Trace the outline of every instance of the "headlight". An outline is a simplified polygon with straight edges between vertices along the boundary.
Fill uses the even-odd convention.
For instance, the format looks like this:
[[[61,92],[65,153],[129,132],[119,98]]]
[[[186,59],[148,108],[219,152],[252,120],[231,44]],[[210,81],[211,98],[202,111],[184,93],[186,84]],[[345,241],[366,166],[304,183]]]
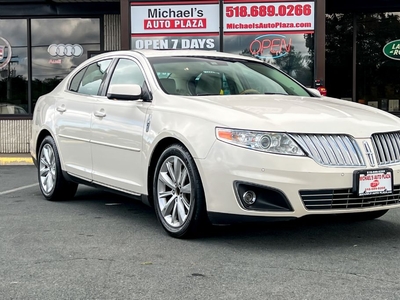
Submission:
[[[305,154],[292,138],[288,135],[284,133],[263,132],[224,128],[216,128],[216,133],[217,139],[230,144],[246,148],[270,153],[292,155],[300,156],[304,156]]]

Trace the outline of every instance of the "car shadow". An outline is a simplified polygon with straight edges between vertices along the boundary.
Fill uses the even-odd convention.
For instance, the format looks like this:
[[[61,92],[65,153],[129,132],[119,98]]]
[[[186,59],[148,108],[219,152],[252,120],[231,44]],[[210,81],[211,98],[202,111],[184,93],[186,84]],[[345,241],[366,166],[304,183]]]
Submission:
[[[283,221],[259,223],[242,223],[230,225],[216,225],[207,227],[197,238],[188,239],[183,243],[220,244],[232,244],[238,249],[243,248],[262,247],[266,250],[289,250],[302,248],[315,249],[328,247],[333,248],[346,246],[351,247],[357,247],[363,244],[372,244],[386,247],[389,242],[391,246],[400,243],[400,222],[395,222],[397,211],[393,210],[379,219],[367,221],[356,221],[338,216],[312,216],[289,221]],[[148,231],[154,231],[154,235],[164,236],[168,239],[168,235],[161,227],[152,208],[135,199],[87,187],[80,187],[75,197],[71,200],[59,202],[69,206],[73,205],[78,210],[83,207],[86,212],[94,211],[99,218],[113,218],[124,219],[124,222],[137,222]]]
[[[364,245],[370,245],[386,247],[390,244],[390,247],[397,248],[396,244],[400,243],[400,223],[391,221],[390,212],[379,219],[364,221],[353,221],[347,218],[336,216],[312,216],[290,221],[273,222],[263,223],[249,223],[237,224],[226,226],[214,226],[200,239],[209,243],[214,243],[221,239],[230,243],[234,243],[237,248],[247,248],[252,244],[256,247],[262,246],[266,250],[284,250],[299,249],[303,248],[308,249],[324,249],[342,247],[358,247]]]

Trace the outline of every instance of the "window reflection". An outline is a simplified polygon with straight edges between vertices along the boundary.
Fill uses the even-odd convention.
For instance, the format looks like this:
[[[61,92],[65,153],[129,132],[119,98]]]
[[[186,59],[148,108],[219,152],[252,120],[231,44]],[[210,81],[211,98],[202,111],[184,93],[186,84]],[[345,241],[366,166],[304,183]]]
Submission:
[[[51,91],[67,75],[78,65],[88,58],[88,51],[100,51],[100,20],[87,18],[63,18],[61,19],[34,19],[31,21],[32,33],[32,94],[33,104],[42,95]]]
[[[93,95],[98,95],[102,83],[103,83],[106,76],[106,72],[111,62],[111,58],[110,60],[106,60],[92,64],[86,68],[85,74],[80,83],[77,92],[82,94]],[[78,78],[80,75],[78,72]]]
[[[352,63],[353,41],[353,14],[330,14],[326,16],[326,87],[330,96],[337,98],[351,100],[352,96]]]
[[[400,46],[400,17],[398,13],[381,13],[377,14],[361,14],[357,16],[357,85],[356,89],[357,93],[357,101],[363,102],[367,104],[396,114],[400,113],[399,107],[400,95],[400,83],[397,75],[400,71],[400,65],[399,56],[395,54]],[[390,46],[385,56],[384,49],[388,42]]]
[[[0,20],[0,114],[22,114],[31,113],[37,100],[40,96],[49,92],[74,68],[88,58],[88,51],[100,51],[100,20],[96,18],[59,18],[55,19],[31,19],[31,31],[32,45],[27,45],[28,30],[28,19],[14,19]],[[31,60],[32,70],[32,78],[28,78],[28,68],[30,60],[27,48],[31,46],[32,56]],[[28,80],[32,80],[31,85],[31,96],[28,90]],[[29,106],[29,98],[33,103]]]
[[[10,20],[0,20],[0,114],[26,114],[28,110],[28,70],[27,47],[27,21],[22,19],[12,19]]]
[[[310,87],[313,85],[314,53],[313,48],[313,34],[282,34],[271,33],[267,34],[245,35],[226,35],[224,38],[224,51],[231,53],[252,56],[271,64],[277,67],[291,76],[295,78],[305,85]]]
[[[390,49],[395,54],[395,49],[400,42],[396,42],[400,37],[400,13],[388,13],[330,14],[326,15],[326,79],[329,96],[360,102],[399,115],[400,111],[400,85],[397,74],[400,70],[400,63],[397,57],[390,55]],[[354,34],[356,34],[356,61],[353,61],[353,52]],[[385,45],[390,45],[389,53],[385,53]],[[352,72],[353,66],[356,66],[356,75]],[[353,86],[353,75],[357,85]]]
[[[137,84],[142,86],[144,81],[144,77],[140,68],[136,63],[130,60],[126,59],[120,59],[117,65],[110,81],[110,86],[117,84]]]

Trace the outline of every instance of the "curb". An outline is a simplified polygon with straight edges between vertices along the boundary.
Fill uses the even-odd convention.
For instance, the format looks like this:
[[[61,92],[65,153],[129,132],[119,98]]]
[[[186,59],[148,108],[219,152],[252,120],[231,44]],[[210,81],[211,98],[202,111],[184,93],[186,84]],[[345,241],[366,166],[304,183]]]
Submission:
[[[20,156],[22,157],[14,156],[0,156],[0,166],[3,165],[33,165],[33,161],[31,157],[26,157]]]

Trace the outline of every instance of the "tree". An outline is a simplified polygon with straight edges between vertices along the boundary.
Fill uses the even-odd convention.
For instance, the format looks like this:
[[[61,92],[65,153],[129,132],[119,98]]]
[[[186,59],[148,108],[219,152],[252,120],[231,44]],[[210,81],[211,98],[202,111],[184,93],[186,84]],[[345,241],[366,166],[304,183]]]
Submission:
[[[385,56],[382,51],[385,45],[392,40],[399,39],[400,25],[400,18],[398,15],[389,13],[378,13],[374,14],[356,14],[357,34],[357,99],[372,100],[379,100],[383,98],[398,97],[395,92],[400,89],[400,84],[393,74],[396,70],[400,71],[400,62],[391,60]],[[340,98],[352,96],[353,39],[354,27],[354,14],[332,14],[327,16],[326,21],[326,84],[329,95]]]
[[[274,59],[274,64],[281,70],[308,86],[312,86],[312,72],[309,67],[311,58],[309,56],[305,56],[300,52],[295,51],[295,47],[292,46],[289,52],[286,52],[286,54],[278,58]]]

